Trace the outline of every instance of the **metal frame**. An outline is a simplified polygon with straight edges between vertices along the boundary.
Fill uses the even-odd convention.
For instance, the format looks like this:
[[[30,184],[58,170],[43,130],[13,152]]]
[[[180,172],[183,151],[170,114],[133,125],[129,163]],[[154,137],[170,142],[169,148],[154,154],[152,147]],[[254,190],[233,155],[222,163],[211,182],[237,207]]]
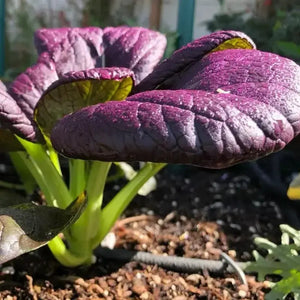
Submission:
[[[2,76],[4,75],[5,67],[5,0],[0,0],[0,76]]]
[[[179,34],[178,47],[180,47],[186,44],[191,41],[192,41],[193,37],[194,22],[194,18],[195,0],[179,0],[178,15],[177,26],[177,30]]]

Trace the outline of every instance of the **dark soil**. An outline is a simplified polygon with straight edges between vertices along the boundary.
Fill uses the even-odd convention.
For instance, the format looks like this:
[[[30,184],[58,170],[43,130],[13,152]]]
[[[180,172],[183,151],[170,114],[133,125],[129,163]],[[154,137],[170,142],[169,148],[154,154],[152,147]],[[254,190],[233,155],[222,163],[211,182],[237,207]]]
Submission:
[[[169,166],[157,176],[158,188],[147,197],[138,196],[132,203],[121,220],[116,225],[113,230],[117,238],[116,248],[147,251],[151,253],[210,259],[219,259],[220,250],[226,253],[235,260],[246,261],[253,259],[251,252],[254,248],[253,237],[264,236],[278,243],[280,236],[278,224],[284,223],[282,205],[278,206],[274,195],[263,192],[254,179],[249,178],[244,168],[235,168],[219,171],[208,171],[193,167]],[[22,256],[2,266],[0,278],[0,299],[160,299],[264,299],[264,294],[269,291],[267,282],[257,282],[254,276],[247,276],[248,287],[242,284],[236,274],[210,274],[205,271],[195,274],[179,273],[155,266],[131,262],[124,264],[114,261],[105,261],[99,258],[95,264],[88,268],[67,269],[60,266],[52,257],[46,246],[39,250]],[[118,191],[121,181],[109,186],[109,192]],[[289,170],[287,176],[291,175],[292,170]]]

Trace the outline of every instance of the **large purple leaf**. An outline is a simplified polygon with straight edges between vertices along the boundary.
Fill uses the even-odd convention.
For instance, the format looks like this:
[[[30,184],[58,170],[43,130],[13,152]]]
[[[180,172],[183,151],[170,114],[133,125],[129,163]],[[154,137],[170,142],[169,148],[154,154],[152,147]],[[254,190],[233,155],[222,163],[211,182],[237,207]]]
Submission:
[[[62,119],[52,131],[52,143],[57,150],[67,156],[89,159],[124,161],[146,161],[176,163],[187,163],[212,168],[226,167],[242,161],[255,159],[281,149],[300,132],[300,92],[299,85],[300,67],[291,61],[272,54],[251,50],[227,50],[210,54],[201,60],[195,73],[206,91],[196,90],[156,90],[137,94],[120,103],[107,103],[86,108]],[[222,65],[217,70],[205,71],[213,63],[215,58],[218,62],[214,66]],[[235,94],[229,91],[239,89],[246,92]],[[190,88],[186,80],[186,87]]]
[[[13,100],[8,102],[5,118],[7,119],[1,122],[8,122],[13,132],[22,137],[31,141],[39,140],[41,136],[36,125],[33,120],[33,111],[37,102],[45,90],[58,78],[55,67],[55,63],[50,59],[48,53],[43,53],[39,58],[38,62],[33,66],[27,69],[24,73],[20,74],[10,86],[8,91]],[[17,108],[23,121],[22,123],[17,119],[12,119],[13,111],[13,106],[14,104]]]
[[[276,109],[287,118],[294,128],[295,135],[299,134],[300,117],[299,113],[300,101],[299,103],[300,85],[300,68],[297,64],[290,60],[271,53],[262,52],[257,50],[240,50],[238,49],[212,53],[204,58],[198,63],[182,72],[180,78],[174,80],[168,88],[175,89],[179,88],[186,89],[197,89],[216,92],[221,91],[258,100],[268,104]]]
[[[161,59],[164,53],[166,46],[166,39],[163,34],[141,27],[133,27],[121,26],[119,27],[108,27],[104,29],[103,39],[105,47],[105,65],[108,67],[115,66],[128,68],[134,71],[136,78],[136,83],[138,83],[149,74],[151,73],[153,69]]]
[[[16,102],[7,92],[6,87],[2,84],[0,87],[0,117],[1,129],[5,130],[6,128],[12,129],[17,132],[22,131],[27,137],[31,138],[34,133],[32,129],[31,123]],[[5,147],[3,144],[2,148]]]
[[[42,141],[42,136],[33,120],[33,110],[44,91],[55,81],[61,77],[67,72],[87,70],[103,66],[104,58],[103,54],[105,49],[105,55],[107,66],[111,66],[128,67],[134,71],[137,79],[140,80],[150,73],[162,56],[166,44],[165,37],[161,34],[147,29],[139,28],[130,28],[126,27],[108,28],[105,31],[105,43],[102,41],[103,35],[102,29],[94,27],[86,28],[67,28],[45,29],[38,30],[35,35],[35,42],[39,55],[38,62],[16,78],[7,92],[15,99],[14,103],[7,103],[6,107],[0,109],[7,118],[4,121],[16,134],[31,141]],[[21,110],[20,115],[23,122],[19,122],[16,118],[14,108],[17,104]]]
[[[103,53],[103,45],[102,38],[103,32],[101,28],[93,27],[88,27],[84,28],[69,28],[41,29],[35,33],[35,44],[39,54],[46,52],[51,54],[51,60],[55,62],[55,68],[58,75],[59,76],[67,72],[74,71],[85,70],[101,66],[101,56]]]
[[[183,47],[173,53],[171,57],[165,60],[156,67],[153,72],[140,83],[135,89],[135,93],[159,88],[160,89],[167,89],[164,83],[167,79],[170,83],[173,79],[173,77],[177,78],[188,68],[198,62],[210,52],[226,50],[227,49],[255,49],[255,44],[246,34],[236,31],[218,31],[195,40]]]
[[[20,108],[23,115],[22,117],[29,126],[25,127],[17,120],[12,120],[10,109],[14,104],[9,104],[6,111],[8,118],[8,122],[15,133],[29,140],[34,141],[40,138],[40,134],[33,120],[33,111],[37,102],[45,90],[55,81],[66,72],[94,68],[100,60],[103,52],[102,37],[102,32],[101,28],[89,27],[87,28],[72,28],[44,29],[38,30],[35,35],[35,43],[40,55],[37,63],[16,78],[10,87],[8,91]]]

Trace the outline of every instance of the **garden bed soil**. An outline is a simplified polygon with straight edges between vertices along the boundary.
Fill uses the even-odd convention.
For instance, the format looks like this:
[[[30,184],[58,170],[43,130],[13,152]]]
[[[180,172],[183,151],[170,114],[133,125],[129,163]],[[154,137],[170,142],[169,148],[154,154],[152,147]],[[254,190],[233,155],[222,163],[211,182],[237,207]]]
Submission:
[[[278,225],[283,222],[283,215],[273,196],[262,193],[260,188],[241,169],[235,168],[219,171],[209,171],[193,167],[169,166],[157,176],[158,186],[156,190],[146,197],[137,196],[121,219],[117,223],[113,230],[116,236],[116,247],[131,250],[139,250],[159,254],[211,259],[219,259],[221,250],[237,261],[247,261],[253,259],[251,252],[254,248],[253,239],[257,236],[264,236],[278,243],[280,236]],[[268,282],[257,282],[254,275],[247,275],[248,286],[242,284],[237,274],[211,274],[206,271],[191,274],[176,272],[153,265],[148,265],[135,262],[122,263],[115,261],[98,258],[96,263],[89,267],[70,269],[60,266],[51,255],[47,247],[22,256],[1,266],[0,279],[0,299],[149,299],[172,299],[176,300],[193,299],[264,299],[264,295],[269,289]],[[110,184],[108,194],[117,191],[123,181]]]

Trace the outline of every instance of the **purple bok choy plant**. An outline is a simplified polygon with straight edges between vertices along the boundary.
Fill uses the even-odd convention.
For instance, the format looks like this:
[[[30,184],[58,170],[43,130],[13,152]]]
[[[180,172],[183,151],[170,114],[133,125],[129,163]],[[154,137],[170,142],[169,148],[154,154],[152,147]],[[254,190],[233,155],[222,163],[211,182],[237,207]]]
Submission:
[[[69,159],[69,183],[65,182],[57,152],[53,149],[49,137],[51,129],[60,118],[67,114],[90,105],[111,100],[117,101],[124,100],[132,89],[134,83],[138,83],[151,72],[162,56],[166,45],[165,35],[143,28],[111,27],[103,29],[91,27],[89,28],[75,28],[41,29],[35,33],[35,43],[39,56],[37,63],[16,78],[8,88],[1,84],[0,89],[0,117],[2,150],[10,151],[11,159],[24,182],[27,191],[32,192],[32,178],[36,181],[46,200],[46,206],[39,206],[29,203],[12,204],[5,201],[0,204],[1,237],[0,246],[0,263],[4,262],[21,254],[39,247],[49,242],[49,246],[54,255],[64,266],[76,266],[91,262],[93,249],[99,244],[106,233],[99,233],[98,226],[102,203],[103,192],[108,172],[112,162],[86,161],[75,159]],[[146,164],[125,189],[133,191],[124,198],[131,200],[147,180],[165,165],[163,164]],[[56,234],[63,232],[66,243]]]
[[[64,208],[86,190],[87,203],[84,211],[76,222],[63,231],[67,244],[57,236],[49,242],[49,247],[60,262],[70,267],[91,261],[92,253],[140,188],[149,178],[168,163],[183,163],[209,168],[224,168],[240,162],[256,159],[280,150],[298,134],[300,129],[300,69],[294,62],[274,54],[258,51],[249,37],[240,32],[220,31],[196,40],[178,50],[169,58],[148,72],[148,76],[135,75],[142,69],[135,63],[123,66],[132,69],[134,75],[124,69],[108,68],[82,68],[63,73],[41,96],[30,115],[32,130],[25,133],[16,130],[20,128],[13,115],[8,125],[17,135],[23,137],[18,139],[33,162],[37,164],[43,174],[50,168],[59,188],[49,193],[47,174],[43,180],[35,175],[49,204]],[[138,173],[106,206],[102,208],[102,196],[105,179],[111,162],[122,162],[143,161],[147,163]],[[120,50],[120,55],[128,55],[128,47],[136,42],[136,37],[125,40],[112,29],[104,30],[104,44]],[[86,172],[75,172],[68,189],[62,179],[58,165],[57,152],[71,159],[72,167]],[[43,151],[50,164],[44,169],[44,160],[40,161],[34,147],[46,147],[30,142],[31,138],[41,139],[46,140],[47,152]],[[111,66],[109,61],[120,57],[107,46],[104,51],[106,65]],[[142,58],[153,57],[154,48],[141,53]],[[42,51],[50,52],[52,57],[58,57],[49,47],[41,46]],[[117,76],[117,80],[105,81],[106,76]],[[114,92],[109,93],[106,88],[108,84]],[[133,61],[139,56],[134,52]],[[133,87],[133,76],[137,83]],[[51,36],[43,40],[51,41]],[[103,175],[100,182],[99,174]]]

